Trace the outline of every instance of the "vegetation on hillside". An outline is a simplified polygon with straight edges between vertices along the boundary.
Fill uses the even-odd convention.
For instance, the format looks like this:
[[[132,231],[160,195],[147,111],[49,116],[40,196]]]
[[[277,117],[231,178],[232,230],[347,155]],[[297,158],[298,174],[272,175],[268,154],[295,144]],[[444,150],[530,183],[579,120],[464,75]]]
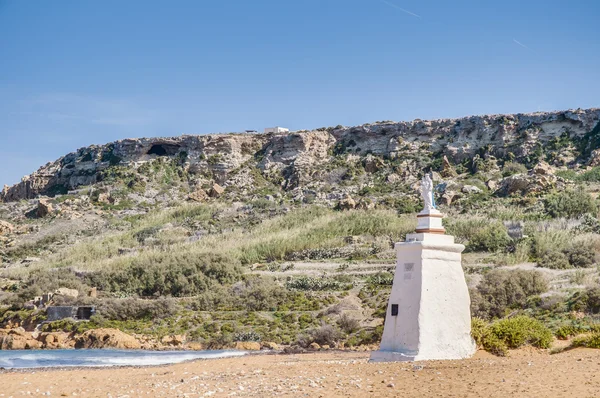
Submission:
[[[444,228],[466,247],[463,262],[472,300],[473,335],[480,346],[499,355],[525,344],[547,349],[554,338],[575,338],[572,345],[596,347],[600,306],[600,275],[597,267],[600,250],[599,217],[600,167],[585,166],[573,155],[567,163],[559,160],[576,150],[590,154],[591,137],[576,140],[565,136],[521,159],[507,150],[504,157],[495,157],[485,150],[474,158],[450,165],[441,153],[406,144],[405,152],[394,158],[356,156],[356,143],[339,143],[307,182],[298,178],[296,188],[289,187],[288,169],[271,174],[258,171],[259,156],[235,172],[250,175],[252,186],[227,185],[222,193],[212,192],[214,174],[196,182],[185,167],[185,157],[162,158],[129,168],[113,157],[94,185],[56,196],[49,202],[59,209],[44,218],[36,216],[36,201],[0,205],[0,218],[15,224],[15,231],[0,237],[0,325],[42,323],[45,315],[27,304],[33,297],[62,288],[77,289],[79,298],[61,297],[55,303],[95,305],[99,313],[86,322],[60,321],[43,324],[44,331],[61,330],[77,333],[96,327],[108,327],[160,337],[179,333],[215,348],[236,341],[266,341],[294,345],[376,344],[380,338],[394,272],[395,256],[394,245],[415,229],[419,201],[413,170],[432,171],[437,184],[436,199],[446,216]],[[205,193],[184,202],[193,188]],[[207,160],[213,166],[223,161],[216,155]],[[93,286],[100,292],[97,298],[87,297]]]

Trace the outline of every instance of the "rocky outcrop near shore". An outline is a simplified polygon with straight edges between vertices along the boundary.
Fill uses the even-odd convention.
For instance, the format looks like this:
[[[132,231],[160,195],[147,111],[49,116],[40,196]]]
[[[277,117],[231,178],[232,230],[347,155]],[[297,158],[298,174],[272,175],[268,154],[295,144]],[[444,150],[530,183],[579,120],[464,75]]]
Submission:
[[[428,121],[416,120],[409,122],[380,122],[353,127],[338,127],[279,134],[227,134],[162,138],[125,139],[105,145],[95,145],[80,149],[42,167],[12,187],[5,186],[0,195],[0,200],[6,202],[35,198],[41,195],[52,196],[82,187],[99,183],[108,177],[104,171],[121,164],[131,170],[137,170],[147,162],[157,159],[164,159],[172,163],[187,176],[191,188],[214,182],[222,187],[252,185],[256,178],[254,169],[264,177],[281,184],[282,189],[292,190],[311,181],[334,156],[342,154],[357,156],[359,161],[368,164],[367,170],[377,170],[377,159],[367,160],[367,155],[406,160],[406,171],[410,172],[412,158],[419,153],[444,155],[446,171],[451,174],[449,166],[473,157],[484,150],[488,155],[521,159],[531,157],[543,145],[566,136],[578,142],[580,147],[564,147],[556,157],[556,162],[589,162],[594,152],[586,146],[588,141],[600,133],[600,109],[577,110],[508,115],[490,115]],[[206,195],[190,195],[191,200],[204,200]],[[49,214],[44,207],[39,216]]]

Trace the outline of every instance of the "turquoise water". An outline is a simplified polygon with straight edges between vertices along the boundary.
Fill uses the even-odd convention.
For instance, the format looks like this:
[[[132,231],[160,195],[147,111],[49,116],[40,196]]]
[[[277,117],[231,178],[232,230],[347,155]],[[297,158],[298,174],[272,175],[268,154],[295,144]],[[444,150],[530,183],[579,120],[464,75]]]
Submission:
[[[177,363],[197,359],[207,359],[240,356],[247,354],[241,351],[158,351],[136,350],[86,349],[77,350],[12,350],[0,351],[0,368],[10,369],[29,368],[68,367],[127,366],[161,365]]]

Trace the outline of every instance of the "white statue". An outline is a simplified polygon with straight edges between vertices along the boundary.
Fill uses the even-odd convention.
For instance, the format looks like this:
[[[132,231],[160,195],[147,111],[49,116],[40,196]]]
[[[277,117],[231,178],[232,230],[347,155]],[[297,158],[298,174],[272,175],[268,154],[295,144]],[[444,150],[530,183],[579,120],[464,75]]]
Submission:
[[[433,196],[433,182],[430,177],[429,174],[425,174],[421,182],[421,193],[424,203],[424,211],[435,209],[435,204]]]

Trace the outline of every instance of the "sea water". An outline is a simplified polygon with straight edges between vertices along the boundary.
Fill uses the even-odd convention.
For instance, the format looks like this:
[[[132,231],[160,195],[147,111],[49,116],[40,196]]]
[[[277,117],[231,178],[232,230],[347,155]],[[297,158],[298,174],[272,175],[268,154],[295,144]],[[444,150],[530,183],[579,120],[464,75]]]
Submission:
[[[0,350],[0,368],[10,369],[27,368],[74,367],[134,366],[162,365],[178,363],[190,360],[201,359],[208,359],[241,356],[247,352],[239,351],[160,351],[136,350],[90,349],[70,349],[58,350]]]

